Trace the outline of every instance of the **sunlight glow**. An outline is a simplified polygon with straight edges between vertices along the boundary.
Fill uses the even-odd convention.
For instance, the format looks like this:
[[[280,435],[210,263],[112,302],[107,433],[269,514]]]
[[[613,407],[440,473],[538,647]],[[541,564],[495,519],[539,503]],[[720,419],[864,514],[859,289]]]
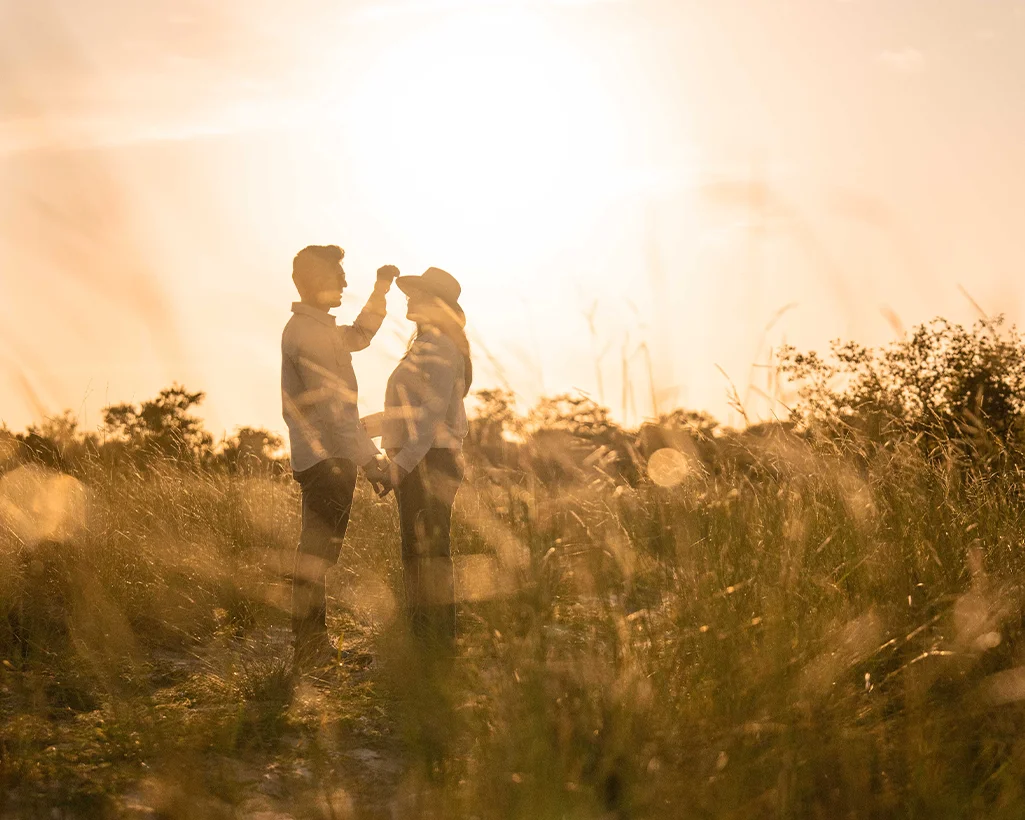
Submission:
[[[493,257],[510,243],[531,242],[536,250],[594,218],[622,156],[611,102],[572,46],[539,15],[528,10],[495,9],[451,18],[400,43],[368,71],[352,105],[360,133],[350,133],[369,193],[403,239],[418,248],[458,248],[466,260]]]
[[[674,487],[682,483],[691,471],[690,465],[685,454],[672,448],[664,448],[658,450],[650,456],[647,467],[649,478],[657,485],[664,488]]]
[[[49,540],[63,541],[71,538],[85,527],[87,516],[87,491],[74,477],[31,465],[18,467],[0,478],[0,524],[11,531],[22,544],[30,545]]]

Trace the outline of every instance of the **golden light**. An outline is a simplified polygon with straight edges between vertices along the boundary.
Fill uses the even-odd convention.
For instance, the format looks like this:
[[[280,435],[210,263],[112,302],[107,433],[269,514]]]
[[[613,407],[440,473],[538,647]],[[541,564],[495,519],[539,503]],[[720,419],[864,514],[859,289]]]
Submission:
[[[585,58],[541,14],[525,9],[492,9],[478,13],[463,13],[422,31],[383,54],[376,66],[369,68],[351,102],[348,121],[360,124],[345,133],[359,162],[364,184],[379,210],[404,241],[420,249],[457,249],[464,259],[492,258],[525,241],[534,251],[589,222],[600,207],[621,154],[613,106]]]
[[[85,527],[88,500],[86,488],[73,477],[39,467],[29,465],[19,467],[0,478],[0,522],[14,534],[18,540],[27,545],[50,540],[62,541],[73,537]]]
[[[690,472],[690,466],[687,456],[680,451],[670,448],[662,448],[653,453],[649,459],[647,469],[649,477],[656,485],[666,488],[677,486],[685,480]]]

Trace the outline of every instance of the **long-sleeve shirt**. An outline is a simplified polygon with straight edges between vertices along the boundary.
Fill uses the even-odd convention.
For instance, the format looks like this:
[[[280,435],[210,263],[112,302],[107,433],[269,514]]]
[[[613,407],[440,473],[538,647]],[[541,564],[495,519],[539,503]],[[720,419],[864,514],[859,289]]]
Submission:
[[[283,330],[281,384],[283,416],[288,428],[292,469],[297,472],[307,469],[328,458],[346,458],[361,466],[380,453],[360,423],[357,406],[358,388],[350,353],[366,348],[382,324],[386,311],[385,297],[389,284],[378,281],[368,301],[352,325],[337,325],[334,316],[301,303],[292,303],[293,314]]]
[[[382,447],[393,455],[392,460],[405,471],[412,471],[431,448],[461,449],[468,427],[463,398],[465,393],[465,366],[463,358],[455,343],[436,329],[426,327],[417,336],[388,380],[385,397],[385,406],[382,424]]]

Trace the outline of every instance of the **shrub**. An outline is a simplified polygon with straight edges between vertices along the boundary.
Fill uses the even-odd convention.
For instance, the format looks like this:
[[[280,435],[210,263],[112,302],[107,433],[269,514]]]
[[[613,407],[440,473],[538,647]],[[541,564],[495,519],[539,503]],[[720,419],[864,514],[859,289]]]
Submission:
[[[874,350],[852,342],[833,342],[828,358],[785,347],[781,355],[781,371],[796,384],[799,399],[793,411],[794,420],[836,442],[873,448],[911,439],[928,453],[950,452],[951,445],[958,456],[979,465],[1005,464],[1021,452],[1025,398],[1025,342],[1014,327],[1005,327],[1002,317],[980,320],[970,329],[939,319],[915,328],[907,337],[883,349]]]

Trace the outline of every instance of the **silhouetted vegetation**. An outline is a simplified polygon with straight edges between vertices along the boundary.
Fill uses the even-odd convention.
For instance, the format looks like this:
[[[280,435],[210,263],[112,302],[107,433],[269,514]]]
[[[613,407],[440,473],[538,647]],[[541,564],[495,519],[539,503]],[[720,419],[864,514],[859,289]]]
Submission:
[[[0,467],[31,463],[81,476],[102,465],[109,469],[163,466],[178,469],[222,470],[245,474],[286,472],[287,459],[282,452],[283,442],[279,435],[259,428],[242,427],[215,445],[214,438],[194,412],[206,398],[204,392],[192,392],[176,384],[160,391],[156,397],[138,404],[123,403],[102,408],[103,425],[98,431],[84,431],[73,411],[67,410],[17,434],[0,427]]]
[[[203,428],[201,421],[190,412],[203,401],[205,394],[201,392],[191,393],[183,387],[175,385],[161,391],[155,399],[144,401],[139,405],[121,404],[108,407],[103,410],[105,443],[109,450],[141,461],[169,460],[177,464],[199,465],[209,456],[212,438]]]
[[[939,319],[915,329],[908,337],[879,352],[851,342],[834,344],[829,358],[784,349],[781,370],[800,384],[800,402],[793,412],[794,420],[812,430],[855,448],[892,446],[899,441],[915,441],[926,453],[950,452],[952,447],[967,464],[1009,466],[1025,443],[1025,341],[1014,328],[1005,328],[1002,318],[980,320],[971,330]]]
[[[781,365],[796,394],[790,418],[731,431],[704,414],[680,410],[627,431],[587,397],[554,397],[523,413],[506,391],[482,391],[467,447],[469,477],[456,503],[454,539],[461,604],[459,654],[452,663],[419,666],[400,629],[398,537],[394,509],[361,483],[341,562],[329,576],[332,630],[349,650],[341,670],[319,680],[295,675],[288,661],[288,573],[298,527],[297,495],[271,433],[245,428],[216,445],[195,414],[203,396],[175,385],[147,403],[108,408],[104,431],[82,432],[69,413],[22,433],[0,432],[0,816],[143,817],[349,817],[1018,817],[1025,780],[1025,617],[1025,514],[1019,488],[1025,352],[1015,331],[988,320],[970,329],[933,322],[883,352],[838,343],[831,358],[788,351]]]

